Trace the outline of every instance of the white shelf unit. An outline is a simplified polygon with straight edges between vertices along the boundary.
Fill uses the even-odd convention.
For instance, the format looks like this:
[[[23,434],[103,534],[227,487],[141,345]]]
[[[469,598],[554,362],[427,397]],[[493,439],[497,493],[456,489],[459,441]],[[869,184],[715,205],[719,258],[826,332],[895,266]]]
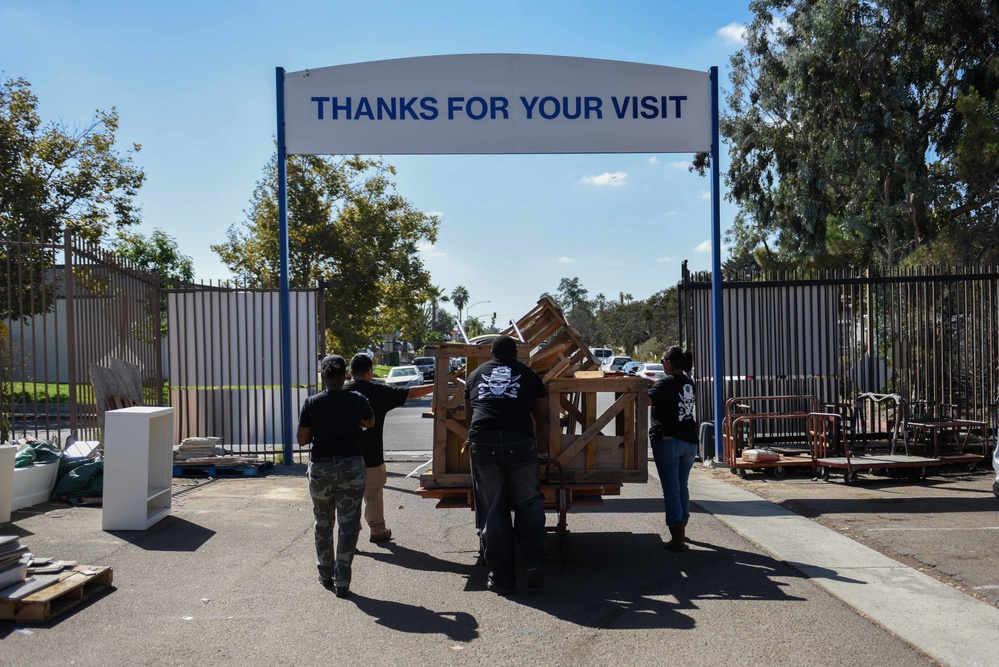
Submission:
[[[103,530],[145,530],[169,514],[171,510],[173,454],[173,408],[138,406],[105,412],[104,479],[102,526]]]

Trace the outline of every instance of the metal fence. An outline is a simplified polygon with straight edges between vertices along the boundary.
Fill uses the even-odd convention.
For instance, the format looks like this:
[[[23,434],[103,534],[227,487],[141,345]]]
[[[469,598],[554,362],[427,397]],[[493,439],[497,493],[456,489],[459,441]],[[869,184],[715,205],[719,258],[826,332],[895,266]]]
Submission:
[[[176,443],[189,436],[220,436],[226,448],[243,453],[270,453],[283,448],[279,297],[278,289],[253,289],[233,284],[193,284],[161,291],[159,277],[142,270],[105,249],[66,232],[57,241],[37,235],[0,235],[0,257],[6,273],[0,287],[0,441],[23,437],[55,440],[64,447],[68,437],[102,441],[99,411],[89,372],[93,365],[110,367],[114,358],[139,367],[143,404],[174,406]],[[325,349],[325,317],[322,288],[291,290],[293,414],[297,413],[304,398],[317,389],[317,361]]]
[[[161,332],[159,278],[66,231],[58,238],[45,238],[39,234],[15,233],[0,234],[0,256],[6,275],[0,290],[0,440],[28,436],[65,442],[67,435],[89,440],[101,439],[99,415],[89,376],[90,365],[110,367],[113,358],[139,366],[144,402],[159,405],[162,400]]]
[[[169,401],[175,412],[175,435],[178,441],[194,436],[217,436],[227,450],[240,453],[272,454],[283,449],[282,381],[279,294],[278,289],[241,287],[233,283],[212,284],[165,290],[167,309],[167,373]],[[316,391],[318,361],[325,349],[325,318],[322,289],[291,289],[292,400],[293,414],[297,415],[305,398]]]
[[[896,393],[909,402],[911,415],[991,421],[999,385],[999,266],[979,267],[894,269],[886,272],[830,270],[742,274],[723,282],[724,364],[725,397],[811,395],[830,410],[849,406],[861,392]],[[679,287],[681,336],[693,354],[699,420],[713,420],[713,385],[711,273],[689,273],[685,266]]]

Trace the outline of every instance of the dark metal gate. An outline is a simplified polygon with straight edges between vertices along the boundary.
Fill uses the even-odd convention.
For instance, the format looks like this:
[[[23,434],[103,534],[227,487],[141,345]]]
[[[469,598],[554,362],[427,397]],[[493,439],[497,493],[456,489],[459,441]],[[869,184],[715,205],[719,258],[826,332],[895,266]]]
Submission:
[[[913,415],[990,420],[999,385],[999,266],[984,267],[896,269],[884,272],[807,271],[743,274],[723,283],[725,397],[811,395],[824,405],[851,404],[860,392],[896,393],[909,401]],[[699,420],[713,420],[713,387],[711,273],[690,273],[685,268],[679,291],[682,336],[694,356]]]
[[[7,274],[0,287],[0,439],[24,437],[55,439],[62,445],[70,434],[79,439],[100,440],[99,416],[90,380],[90,365],[109,366],[112,358],[139,366],[144,403],[156,405],[163,402],[163,391],[160,344],[159,278],[66,231],[59,240],[26,233],[0,234],[0,258]]]

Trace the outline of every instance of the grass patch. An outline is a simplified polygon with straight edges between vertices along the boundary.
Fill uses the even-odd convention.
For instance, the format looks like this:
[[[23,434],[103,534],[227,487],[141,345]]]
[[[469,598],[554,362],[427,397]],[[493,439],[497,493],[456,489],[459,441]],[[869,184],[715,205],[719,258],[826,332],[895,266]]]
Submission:
[[[387,365],[375,365],[373,369],[373,376],[377,378],[385,378],[388,374],[392,367]]]

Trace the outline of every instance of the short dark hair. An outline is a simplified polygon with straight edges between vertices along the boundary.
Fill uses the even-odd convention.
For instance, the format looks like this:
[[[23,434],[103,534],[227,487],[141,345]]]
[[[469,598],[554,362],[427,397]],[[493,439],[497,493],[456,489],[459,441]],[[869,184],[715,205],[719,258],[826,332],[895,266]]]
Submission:
[[[373,368],[373,361],[367,354],[359,353],[353,356],[350,362],[350,371],[352,376],[362,375]]]
[[[493,357],[517,357],[517,343],[511,336],[501,335],[493,339],[491,346],[491,353]]]

